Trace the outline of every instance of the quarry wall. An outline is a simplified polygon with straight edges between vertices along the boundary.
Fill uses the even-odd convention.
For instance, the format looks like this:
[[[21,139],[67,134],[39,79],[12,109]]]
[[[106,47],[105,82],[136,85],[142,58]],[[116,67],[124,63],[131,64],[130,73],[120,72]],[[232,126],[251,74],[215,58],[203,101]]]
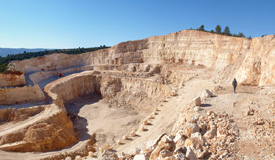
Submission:
[[[58,54],[53,54],[50,56],[46,56],[35,58],[30,59],[16,62],[14,62],[16,65],[22,72],[27,73],[31,73],[39,71],[54,71],[56,70],[83,66],[82,61],[81,59],[77,58],[77,56],[76,55]]]
[[[250,49],[237,73],[237,79],[238,79],[243,83],[249,85],[260,85],[271,84],[275,84],[275,35],[271,35],[261,38],[254,38],[252,39],[252,43]]]
[[[65,77],[68,74],[84,71],[89,70],[93,70],[93,66],[83,66],[85,67],[75,68],[71,68],[62,70],[54,71],[34,72],[36,73],[31,74],[30,77],[31,81],[35,84],[37,84],[48,79],[52,77],[58,77],[56,76],[60,73],[64,74]]]
[[[21,86],[26,85],[25,77],[23,73],[0,73],[0,87],[8,87]]]
[[[12,62],[25,73],[41,71],[52,71],[62,69],[92,65],[120,65],[134,63],[159,64],[170,63],[182,63],[192,65],[203,66],[210,69],[221,70],[227,66],[236,63],[243,63],[238,72],[239,83],[247,83],[254,85],[274,84],[274,74],[269,71],[273,71],[275,62],[270,60],[274,60],[274,36],[267,36],[263,38],[255,38],[251,39],[236,37],[225,36],[211,33],[193,30],[185,30],[162,36],[154,36],[142,40],[123,42],[110,48],[77,55],[53,54],[38,58],[21,61]],[[239,62],[240,58],[245,56],[245,61]]]
[[[33,85],[35,86],[28,86],[12,88],[8,88],[0,89],[0,105],[7,105],[21,103],[30,102],[41,101],[46,99],[46,98],[40,87],[37,85]]]
[[[67,77],[63,78],[49,84],[45,87],[45,92],[47,92],[50,97],[54,100],[60,100],[58,99],[65,101],[71,100],[77,97],[95,93],[98,92],[99,94],[100,86],[100,81],[101,77],[99,77],[93,74],[95,72],[83,72],[81,75],[77,74],[71,75]]]
[[[167,85],[160,81],[156,82],[156,81],[152,79],[148,79],[144,80],[143,78],[125,77],[122,75],[118,75],[114,73],[103,73],[96,71],[86,71],[81,73],[76,74],[65,77],[58,80],[49,84],[45,87],[45,91],[55,100],[61,99],[65,102],[73,99],[78,97],[90,94],[100,94],[104,98],[111,98],[115,96],[122,96],[123,100],[130,101],[137,99],[136,96],[140,96],[140,93],[143,93],[143,96],[154,99],[154,98],[159,97],[155,100],[159,100],[163,99],[169,95],[172,89]]]
[[[248,51],[251,41],[251,40],[244,38],[240,38],[225,36],[192,30],[185,30],[178,32],[173,33],[163,36],[154,36],[148,38],[148,49],[145,49],[144,53],[144,60],[147,62],[157,63],[162,62],[167,62],[167,61],[176,63],[181,62],[189,64],[200,65],[206,66],[208,68],[217,69],[221,69],[227,65],[233,62],[242,54],[246,53]]]
[[[129,95],[129,98],[131,94],[133,95],[141,93],[144,93],[144,96],[157,100],[157,101],[162,100],[170,94],[171,90],[172,89],[168,86],[159,81],[160,82],[157,82],[154,80],[147,79],[147,80],[136,78],[123,78],[122,81],[122,91],[129,93],[128,97]],[[134,97],[133,99],[135,99]]]

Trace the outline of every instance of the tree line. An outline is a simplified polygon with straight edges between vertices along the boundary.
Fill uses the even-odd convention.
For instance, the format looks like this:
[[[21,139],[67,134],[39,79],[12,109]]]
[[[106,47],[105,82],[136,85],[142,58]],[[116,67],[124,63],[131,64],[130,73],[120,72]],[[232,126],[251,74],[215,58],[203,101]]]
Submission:
[[[215,31],[214,30],[210,30],[210,31],[205,30],[204,25],[202,25],[196,30],[203,31],[213,33],[224,35],[236,37],[245,37],[245,35],[241,32],[240,32],[237,34],[234,33],[234,34],[231,33],[229,28],[230,27],[226,26],[223,31],[222,30],[221,26],[219,25],[216,26]],[[251,36],[247,37],[250,39],[251,39]],[[192,28],[189,29],[193,30]]]
[[[8,68],[8,64],[12,61],[17,60],[23,60],[38,57],[55,53],[75,54],[79,54],[87,52],[90,52],[102,49],[109,48],[109,46],[101,45],[99,47],[81,48],[82,47],[71,49],[61,49],[49,50],[34,52],[28,52],[24,51],[24,53],[21,53],[12,55],[8,55],[5,57],[1,57],[0,55],[0,71],[1,73],[6,72]]]

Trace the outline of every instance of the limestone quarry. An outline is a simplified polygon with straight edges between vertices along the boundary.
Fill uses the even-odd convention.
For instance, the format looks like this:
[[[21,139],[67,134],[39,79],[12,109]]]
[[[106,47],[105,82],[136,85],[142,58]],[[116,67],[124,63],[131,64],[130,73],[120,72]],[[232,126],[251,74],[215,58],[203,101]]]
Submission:
[[[141,40],[122,42],[110,48],[76,55],[55,54],[19,61],[14,61],[9,64],[10,71],[16,68],[17,72],[0,75],[0,160],[20,159],[67,160],[71,159],[134,160],[174,160],[219,159],[275,159],[275,118],[275,35],[270,35],[260,38],[251,39],[225,36],[196,30],[185,30],[162,36],[154,36]],[[233,92],[232,82],[235,77],[238,81],[237,94]]]

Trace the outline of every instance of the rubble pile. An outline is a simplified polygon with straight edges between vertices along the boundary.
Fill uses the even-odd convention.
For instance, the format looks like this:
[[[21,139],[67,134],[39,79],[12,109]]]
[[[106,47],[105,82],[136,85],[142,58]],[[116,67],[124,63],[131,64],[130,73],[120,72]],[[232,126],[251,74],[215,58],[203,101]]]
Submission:
[[[198,117],[194,116],[190,118],[184,118],[175,125],[174,132],[175,134],[170,135],[164,134],[160,135],[159,138],[149,145],[144,146],[142,149],[138,148],[134,148],[131,153],[119,153],[113,152],[111,148],[101,149],[100,151],[88,153],[81,159],[87,159],[91,155],[95,156],[101,154],[103,160],[104,159],[125,160],[129,159],[138,160],[157,160],[155,159],[164,160],[185,160],[208,159],[234,159],[234,155],[236,154],[236,144],[239,134],[239,129],[237,128],[235,123],[228,114],[224,113],[216,113],[212,111],[209,111],[206,116],[202,116]]]
[[[108,157],[113,157],[113,159],[118,160],[118,159],[123,160],[131,159],[138,160],[157,160],[155,159],[164,160],[178,160],[215,159],[235,159],[233,157],[236,153],[236,145],[237,139],[239,135],[239,130],[234,122],[228,114],[224,113],[214,113],[213,111],[209,111],[206,116],[202,116],[198,117],[194,116],[190,118],[184,118],[176,124],[174,130],[175,134],[171,135],[163,134],[157,139],[149,146],[144,146],[144,149],[135,148],[133,152],[129,153],[115,153],[110,150],[111,149],[101,150],[103,159],[108,159]]]
[[[197,158],[217,159],[218,158],[230,158],[234,154],[235,150],[235,143],[239,135],[239,131],[236,125],[229,115],[224,113],[214,113],[213,111],[209,111],[206,116],[202,116],[198,117],[194,116],[189,119],[185,118],[176,125],[175,129],[176,133],[175,142],[179,141],[183,149],[190,147],[195,153]]]

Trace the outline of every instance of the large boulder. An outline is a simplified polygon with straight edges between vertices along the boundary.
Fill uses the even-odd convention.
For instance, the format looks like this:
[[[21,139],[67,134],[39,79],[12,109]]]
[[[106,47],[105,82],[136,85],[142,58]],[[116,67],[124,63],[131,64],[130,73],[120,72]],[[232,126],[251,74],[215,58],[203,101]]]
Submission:
[[[186,124],[181,132],[178,133],[182,134],[183,137],[190,137],[192,133],[199,132],[200,130],[199,126],[195,123],[186,123]]]
[[[217,129],[215,128],[213,128],[209,130],[202,136],[207,139],[215,137],[217,134]]]
[[[193,150],[189,147],[187,147],[186,157],[190,160],[197,160],[198,159],[196,155]]]
[[[192,100],[192,104],[196,106],[200,106],[201,104],[201,98],[199,97],[197,97]]]
[[[207,89],[206,88],[202,95],[203,98],[209,98],[214,96],[214,94],[210,91]]]
[[[204,144],[203,140],[201,140],[198,138],[189,138],[187,139],[186,139],[185,143],[185,147],[189,147],[193,149],[193,150],[200,149],[200,150],[203,149],[203,144]]]
[[[175,144],[173,140],[170,136],[163,136],[157,146],[153,151],[150,157],[150,160],[154,160],[158,158],[158,157],[162,157],[164,155],[169,155],[168,152],[165,152],[163,151],[163,153],[161,152],[162,150],[166,150],[172,152],[172,154],[175,149]]]

